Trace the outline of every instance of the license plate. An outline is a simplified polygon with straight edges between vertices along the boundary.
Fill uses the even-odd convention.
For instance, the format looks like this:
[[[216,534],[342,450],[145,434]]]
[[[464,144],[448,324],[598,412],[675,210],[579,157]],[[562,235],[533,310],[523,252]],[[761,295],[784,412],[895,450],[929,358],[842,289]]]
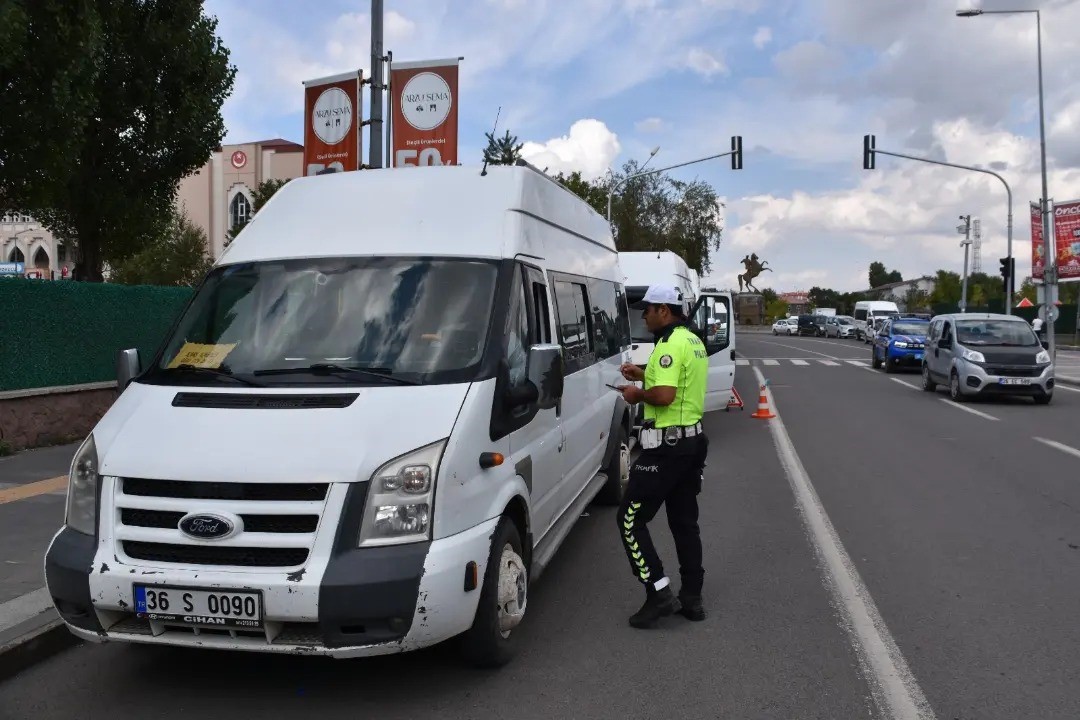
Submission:
[[[999,384],[1004,385],[1031,385],[1031,379],[1027,378],[999,378]]]
[[[134,585],[135,610],[138,617],[151,620],[213,627],[257,629],[262,627],[262,595],[258,592],[215,589],[210,590],[169,586]]]

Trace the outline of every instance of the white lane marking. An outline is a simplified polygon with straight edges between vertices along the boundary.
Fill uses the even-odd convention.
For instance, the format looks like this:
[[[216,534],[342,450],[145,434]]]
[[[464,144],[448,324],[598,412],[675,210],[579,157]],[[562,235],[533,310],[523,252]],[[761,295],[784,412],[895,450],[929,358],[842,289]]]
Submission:
[[[825,581],[836,605],[844,614],[843,623],[866,677],[876,704],[882,713],[893,720],[921,720],[934,718],[933,711],[883,620],[869,592],[843,546],[786,431],[770,389],[766,388],[770,408],[776,417],[768,421],[779,458],[797,501],[801,517],[819,560],[827,575]],[[765,380],[759,369],[754,368],[759,381],[764,386]]]
[[[765,344],[789,348],[790,349],[800,350],[800,351],[822,356],[832,360],[841,360],[844,358],[839,358],[828,354],[816,352],[800,346],[793,346],[775,342],[769,342]]]
[[[914,390],[921,390],[922,388],[906,381],[898,378],[891,378],[892,381],[906,386]]]
[[[746,366],[750,365],[750,360],[746,358],[736,358],[736,366]]]
[[[798,359],[793,359],[790,361],[793,365],[800,366],[808,366],[810,363],[804,360]]]
[[[846,363],[851,365],[863,367],[870,367],[870,362],[863,360],[845,360]]]
[[[969,413],[991,421],[998,421],[999,418],[955,402],[950,399],[944,398],[940,398],[941,401],[951,406]]]
[[[781,363],[776,359],[761,359],[762,364],[769,366],[777,366]]]
[[[1032,437],[1036,441],[1065,453],[1072,455],[1080,459],[1080,450],[1064,444],[1051,440],[1039,437]]]
[[[818,362],[825,366],[838,367],[840,366],[840,363],[830,360],[819,360]]]
[[[1075,388],[1062,384],[1056,384],[1055,389],[1065,390],[1071,392],[1080,393],[1080,388]]]
[[[51,596],[47,588],[42,588],[15,598],[0,605],[0,631],[7,630],[52,608]]]

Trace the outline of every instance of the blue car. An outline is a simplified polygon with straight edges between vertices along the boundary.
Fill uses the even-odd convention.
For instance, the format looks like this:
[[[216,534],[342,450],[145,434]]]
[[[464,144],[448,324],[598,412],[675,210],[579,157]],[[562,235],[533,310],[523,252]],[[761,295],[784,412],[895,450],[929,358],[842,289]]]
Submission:
[[[926,345],[929,321],[912,317],[897,317],[889,319],[873,338],[872,351],[872,368],[879,369],[883,364],[887,372],[894,372],[901,367],[921,368]]]

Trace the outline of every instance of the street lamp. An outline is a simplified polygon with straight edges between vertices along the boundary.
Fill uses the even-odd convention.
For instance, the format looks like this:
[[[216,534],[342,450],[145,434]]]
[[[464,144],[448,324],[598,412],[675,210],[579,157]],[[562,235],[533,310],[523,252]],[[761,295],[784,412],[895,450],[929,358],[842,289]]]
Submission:
[[[1015,10],[986,10],[972,8],[956,11],[957,17],[974,17],[986,14],[1035,14],[1037,22],[1037,43],[1040,137],[1042,194],[1041,205],[1045,266],[1043,282],[1047,290],[1045,297],[1048,306],[1052,307],[1054,294],[1050,289],[1057,286],[1056,267],[1056,243],[1050,232],[1050,226],[1046,153],[1044,99],[1041,39],[1041,12],[1037,9]],[[1054,323],[1048,317],[1046,324],[1047,328],[1048,349],[1051,357],[1055,358],[1055,344]],[[1006,300],[1011,304],[1011,297]]]
[[[736,135],[733,139],[733,149],[736,144],[735,140],[738,138],[738,148],[731,151],[700,158],[666,167],[648,171],[635,173],[624,178],[615,183],[609,188],[607,208],[607,218],[610,225],[612,210],[612,203],[614,192],[622,185],[629,181],[637,178],[655,174],[714,159],[730,156],[737,158],[738,166],[734,169],[741,169],[741,137]],[[656,147],[651,154],[650,158],[657,153],[660,147]],[[732,160],[734,166],[736,161]]]

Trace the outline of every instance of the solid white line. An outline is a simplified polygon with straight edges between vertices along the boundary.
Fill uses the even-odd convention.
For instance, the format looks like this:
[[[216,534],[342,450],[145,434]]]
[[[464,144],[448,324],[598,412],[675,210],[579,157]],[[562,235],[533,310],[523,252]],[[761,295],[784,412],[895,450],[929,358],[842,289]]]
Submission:
[[[736,366],[746,366],[750,365],[750,360],[745,358],[736,358]]]
[[[997,421],[1000,419],[993,416],[955,402],[950,399],[944,398],[940,398],[941,401],[951,406],[982,418],[993,421]]]
[[[1039,437],[1032,437],[1036,441],[1065,453],[1072,455],[1080,459],[1080,450],[1074,448],[1070,446],[1051,440]],[[773,411],[775,414],[775,409]]]
[[[825,366],[838,367],[840,366],[840,363],[830,360],[819,360],[818,362]]]
[[[778,360],[774,359],[762,359],[762,364],[769,366],[777,366],[780,364]]]
[[[914,390],[920,390],[923,389],[906,381],[902,380],[898,378],[891,378],[891,380],[898,383],[906,386]]]
[[[846,629],[865,676],[874,680],[867,683],[881,713],[894,720],[921,720],[934,718],[933,711],[883,620],[869,592],[843,546],[801,462],[779,414],[770,390],[766,388],[769,406],[776,417],[768,422],[779,457],[797,501],[801,517],[813,544],[818,559],[827,574],[826,583],[838,608],[842,610]],[[764,377],[756,367],[755,372],[761,385],[765,383]]]
[[[810,363],[804,360],[796,359],[792,359],[791,362],[793,365],[800,366],[808,366]]]
[[[1075,388],[1059,383],[1055,385],[1055,389],[1066,390],[1066,391],[1080,393],[1080,388]]]

